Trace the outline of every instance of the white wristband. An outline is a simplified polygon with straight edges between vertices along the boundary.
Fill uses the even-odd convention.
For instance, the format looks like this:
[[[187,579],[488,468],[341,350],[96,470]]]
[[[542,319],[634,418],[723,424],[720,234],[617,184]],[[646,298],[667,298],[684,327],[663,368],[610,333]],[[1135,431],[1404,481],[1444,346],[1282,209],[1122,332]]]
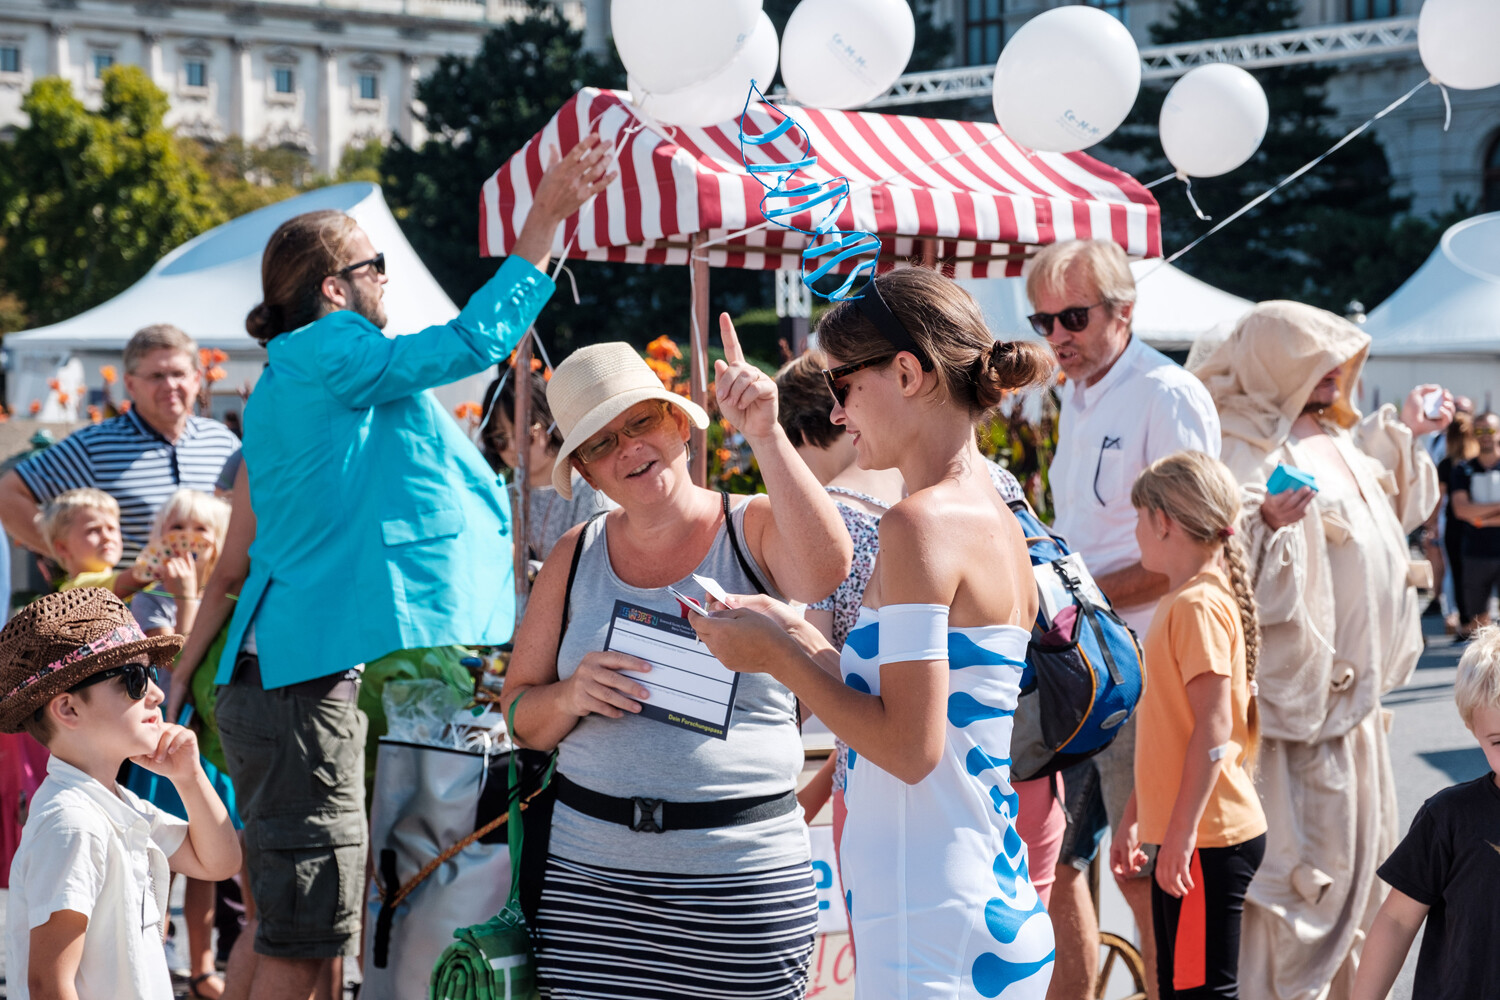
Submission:
[[[898,662],[948,660],[947,638],[949,611],[947,606],[932,604],[901,604],[884,606],[879,609],[879,640],[878,661],[880,665]]]

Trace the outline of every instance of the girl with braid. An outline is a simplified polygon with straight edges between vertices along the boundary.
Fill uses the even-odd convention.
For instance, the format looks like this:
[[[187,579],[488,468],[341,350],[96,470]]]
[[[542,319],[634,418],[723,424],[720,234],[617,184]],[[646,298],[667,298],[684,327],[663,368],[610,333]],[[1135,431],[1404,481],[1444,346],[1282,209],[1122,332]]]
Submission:
[[[1147,682],[1140,706],[1135,765],[1136,787],[1111,846],[1111,865],[1119,876],[1138,872],[1156,851],[1152,904],[1160,998],[1236,997],[1241,919],[1246,891],[1264,856],[1267,825],[1250,772],[1258,738],[1254,682],[1259,633],[1247,562],[1234,528],[1240,514],[1240,489],[1225,465],[1201,452],[1182,451],[1153,463],[1136,480],[1130,496],[1139,516],[1136,531],[1145,568],[1168,577],[1171,592],[1159,603],[1143,645]]]

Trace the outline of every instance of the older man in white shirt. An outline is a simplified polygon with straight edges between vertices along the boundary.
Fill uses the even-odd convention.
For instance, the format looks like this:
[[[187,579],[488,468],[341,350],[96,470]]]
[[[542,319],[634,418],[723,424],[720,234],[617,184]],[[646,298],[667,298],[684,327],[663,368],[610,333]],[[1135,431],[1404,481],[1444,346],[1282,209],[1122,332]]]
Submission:
[[[1130,333],[1136,291],[1124,252],[1113,241],[1095,240],[1058,243],[1041,250],[1028,265],[1027,294],[1036,312],[1030,318],[1034,330],[1050,344],[1064,374],[1058,448],[1049,474],[1058,531],[1083,556],[1097,583],[1129,625],[1142,637],[1167,586],[1166,577],[1143,569],[1135,537],[1136,515],[1129,498],[1137,474],[1156,460],[1184,449],[1219,455],[1220,425],[1212,399],[1197,378]],[[1099,932],[1085,872],[1096,855],[1105,827],[1116,828],[1133,787],[1134,724],[1132,720],[1103,754],[1064,773],[1069,823],[1050,906],[1057,932],[1057,963],[1049,998],[1091,997],[1098,966]],[[1156,1000],[1149,867],[1140,877],[1120,880],[1120,887],[1135,916],[1148,968],[1148,994]]]

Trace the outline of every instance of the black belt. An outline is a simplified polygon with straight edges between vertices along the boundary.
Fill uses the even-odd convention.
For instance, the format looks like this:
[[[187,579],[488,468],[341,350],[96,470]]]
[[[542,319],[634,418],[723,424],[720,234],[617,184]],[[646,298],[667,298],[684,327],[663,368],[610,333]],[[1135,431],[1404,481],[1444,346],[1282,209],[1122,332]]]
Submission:
[[[797,809],[798,803],[794,790],[763,796],[693,802],[673,802],[640,797],[624,798],[607,795],[579,785],[558,772],[551,780],[559,802],[592,818],[622,825],[636,832],[662,833],[668,830],[707,829],[741,825],[780,817]]]

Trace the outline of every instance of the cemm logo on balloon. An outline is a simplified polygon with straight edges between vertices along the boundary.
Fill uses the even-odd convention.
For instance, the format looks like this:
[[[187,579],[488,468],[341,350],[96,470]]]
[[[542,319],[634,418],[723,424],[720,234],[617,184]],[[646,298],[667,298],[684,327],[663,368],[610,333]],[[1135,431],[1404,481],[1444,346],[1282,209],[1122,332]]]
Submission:
[[[1057,118],[1057,123],[1072,132],[1080,138],[1086,138],[1096,141],[1103,137],[1104,131],[1102,127],[1093,124],[1078,115],[1071,109],[1067,109]]]
[[[842,34],[836,32],[830,38],[827,44],[828,51],[849,70],[866,82],[872,81],[868,72],[867,61],[854,44],[846,40]]]

